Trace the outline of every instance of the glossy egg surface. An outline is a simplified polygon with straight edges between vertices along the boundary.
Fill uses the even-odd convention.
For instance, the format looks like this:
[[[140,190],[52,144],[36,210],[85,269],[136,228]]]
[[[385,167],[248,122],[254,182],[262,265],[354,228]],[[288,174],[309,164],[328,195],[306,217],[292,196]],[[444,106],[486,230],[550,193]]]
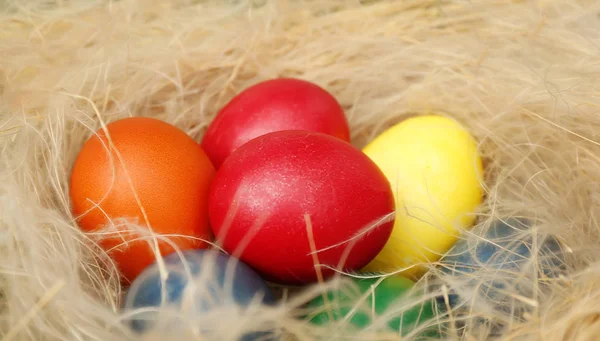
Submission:
[[[168,237],[179,249],[198,248],[208,246],[199,239],[212,240],[212,232],[208,224],[208,190],[215,173],[215,169],[201,147],[183,131],[172,125],[157,119],[141,117],[134,117],[116,121],[107,125],[111,143],[102,128],[84,144],[73,166],[70,184],[70,192],[73,214],[79,217],[78,223],[82,230],[88,232],[98,232],[111,222],[115,225],[106,230],[113,233],[100,242],[117,264],[125,282],[131,281],[147,266],[155,260],[150,238],[143,241],[144,231],[125,231],[128,227],[117,219],[124,219],[131,223],[138,224],[164,238]],[[165,241],[159,239],[159,247],[162,254],[168,254],[175,249]]]
[[[531,224],[529,220],[517,218],[495,219],[490,226],[464,236],[456,244],[440,261],[440,269],[453,278],[447,282],[451,290],[448,297],[451,308],[467,302],[473,304],[487,304],[497,309],[511,310],[528,305],[514,295],[517,293],[521,297],[533,299],[535,293],[548,279],[557,277],[566,270],[564,253],[558,240],[550,236],[546,236],[531,230]],[[445,298],[440,296],[439,300],[443,307]]]
[[[303,80],[290,78],[280,78],[260,82],[246,89],[229,101],[226,106],[222,108],[211,123],[202,140],[202,146],[218,169],[226,158],[236,149],[253,138],[272,132],[283,130],[305,130],[319,132],[336,137],[348,142],[350,138],[348,123],[343,110],[337,100],[327,91],[314,83]]]
[[[427,270],[423,264],[436,261],[455,243],[462,229],[471,227],[475,219],[475,210],[483,199],[482,178],[482,161],[477,149],[477,143],[473,138],[462,126],[452,119],[434,114],[409,118],[386,130],[369,144],[363,150],[382,170],[390,182],[395,195],[396,207],[395,225],[391,237],[382,251],[364,270],[378,272],[389,272],[405,269],[401,274],[417,279]]]
[[[204,249],[200,250],[185,250],[181,255],[173,253],[164,258],[164,272],[158,263],[152,264],[138,276],[127,292],[124,303],[124,311],[133,314],[128,321],[133,330],[139,333],[147,333],[159,328],[164,333],[179,329],[195,329],[207,337],[218,331],[222,314],[244,314],[243,309],[247,309],[253,304],[262,304],[271,305],[275,303],[275,299],[269,287],[257,273],[239,260],[216,250]],[[241,333],[242,340],[272,340],[273,333],[256,331]],[[234,329],[240,326],[228,326],[227,328]],[[228,316],[228,321],[232,321],[233,316]]]
[[[210,190],[209,209],[211,225],[218,240],[227,252],[236,255],[271,281],[289,284],[301,284],[316,281],[318,277],[314,264],[320,264],[335,268],[356,269],[366,265],[381,249],[389,237],[393,222],[394,199],[389,183],[377,166],[358,149],[346,142],[325,134],[305,131],[281,131],[267,134],[252,140],[234,152],[218,171]],[[333,270],[320,266],[324,278],[334,274]]]
[[[438,335],[435,324],[428,323],[435,315],[433,300],[424,301],[416,295],[421,294],[414,290],[414,282],[407,278],[396,275],[384,279],[378,278],[351,278],[349,285],[344,285],[335,290],[330,291],[326,293],[327,301],[323,295],[319,296],[311,301],[306,307],[311,310],[308,319],[313,323],[319,325],[331,324],[332,320],[340,324],[341,329],[349,323],[354,329],[360,330],[372,327],[374,317],[379,322],[386,320],[385,327],[405,335],[418,330],[419,334],[434,337]],[[401,308],[404,306],[411,306],[408,308]]]

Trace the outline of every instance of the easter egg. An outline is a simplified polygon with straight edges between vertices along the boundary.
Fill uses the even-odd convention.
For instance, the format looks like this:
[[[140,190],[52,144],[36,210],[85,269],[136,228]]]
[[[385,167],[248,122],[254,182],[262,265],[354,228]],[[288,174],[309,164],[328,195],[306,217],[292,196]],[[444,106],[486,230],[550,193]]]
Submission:
[[[390,182],[395,196],[396,206],[395,223],[391,237],[383,249],[372,262],[362,270],[372,272],[388,272],[402,270],[402,275],[417,279],[427,270],[423,264],[436,261],[456,242],[461,230],[471,227],[475,219],[474,211],[482,201],[483,191],[480,181],[483,172],[481,159],[477,149],[477,143],[463,127],[452,119],[435,115],[428,115],[409,118],[397,124],[384,132],[367,145],[363,150],[382,170]]]
[[[435,305],[433,300],[424,300],[419,291],[415,290],[414,282],[402,276],[395,275],[384,278],[352,278],[348,285],[342,285],[315,298],[307,304],[307,319],[312,323],[318,325],[329,325],[333,323],[340,323],[339,327],[353,334],[366,328],[373,328],[374,319],[380,324],[379,328],[389,329],[400,333],[404,336],[414,332],[423,336],[434,337],[438,336],[438,327],[431,321],[435,314]]]
[[[164,266],[156,262],[145,269],[134,281],[126,293],[123,310],[130,315],[127,322],[136,333],[146,334],[158,329],[167,336],[172,331],[179,331],[183,329],[197,329],[210,340],[211,333],[223,336],[223,328],[237,330],[241,340],[267,340],[273,334],[264,330],[247,331],[240,326],[241,320],[236,318],[236,327],[222,323],[223,315],[228,315],[229,320],[237,315],[242,316],[248,312],[249,307],[256,304],[271,305],[276,301],[270,289],[261,277],[252,269],[237,259],[221,252],[210,249],[183,250],[182,254],[173,253],[163,258]]]
[[[447,276],[445,277],[450,287],[449,304],[451,308],[467,302],[471,304],[486,304],[496,310],[515,311],[528,306],[517,296],[533,299],[535,293],[543,284],[544,279],[555,278],[566,271],[565,259],[559,241],[552,236],[546,237],[531,229],[531,223],[525,219],[510,218],[493,220],[489,228],[484,227],[467,234],[456,243],[440,261],[440,268]],[[440,307],[445,307],[445,296],[438,297]]]
[[[208,190],[216,170],[199,144],[181,130],[170,124],[156,119],[140,117],[132,117],[112,122],[106,126],[110,137],[110,144],[104,129],[100,130],[84,144],[75,161],[70,180],[70,192],[73,214],[77,216],[80,228],[86,232],[101,233],[103,238],[98,243],[109,253],[121,272],[123,282],[131,282],[139,272],[154,261],[153,241],[146,232],[154,231],[160,252],[164,255],[174,251],[173,245],[180,249],[201,248],[208,246],[203,240],[212,240],[212,232],[208,224]],[[143,229],[133,230],[120,220],[139,225]]]
[[[381,249],[389,237],[393,223],[394,200],[389,183],[376,165],[358,149],[343,140],[321,133],[289,130],[270,133],[254,139],[237,149],[221,166],[211,186],[209,200],[209,214],[212,227],[217,240],[228,253],[238,256],[268,280],[285,284],[301,284],[318,280],[315,264],[319,264],[324,279],[333,274],[335,269],[357,269],[367,264]]]
[[[339,138],[345,141],[350,141],[349,126],[342,108],[335,98],[324,89],[313,83],[299,79],[285,78],[264,81],[247,88],[232,99],[220,111],[211,123],[206,132],[201,143],[216,168],[220,167],[224,160],[236,149],[253,138],[272,132],[283,130],[305,130],[319,132]]]

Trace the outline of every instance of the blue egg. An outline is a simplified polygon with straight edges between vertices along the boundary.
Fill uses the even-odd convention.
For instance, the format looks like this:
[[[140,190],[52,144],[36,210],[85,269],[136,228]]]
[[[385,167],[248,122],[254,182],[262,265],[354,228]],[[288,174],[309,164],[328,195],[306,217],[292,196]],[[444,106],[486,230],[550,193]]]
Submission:
[[[458,241],[454,246],[440,261],[442,271],[451,277],[446,281],[450,284],[449,303],[452,308],[466,302],[473,304],[485,304],[495,310],[516,313],[526,311],[527,306],[516,294],[523,298],[534,298],[534,292],[542,287],[544,279],[555,278],[566,271],[565,259],[559,242],[555,238],[532,235],[529,221],[524,219],[511,218],[493,221],[489,229],[479,237],[475,232]],[[438,306],[445,309],[445,297],[438,297]]]
[[[144,333],[156,328],[167,330],[179,330],[183,328],[190,328],[190,323],[202,333],[209,334],[212,327],[224,324],[218,320],[225,315],[230,317],[246,308],[254,301],[267,305],[275,303],[274,295],[263,279],[252,269],[236,258],[215,250],[199,249],[173,253],[163,258],[164,267],[156,262],[149,266],[134,280],[125,297],[124,304],[125,312],[133,315],[128,321],[133,330],[139,333]],[[271,333],[258,331],[245,333],[241,340],[271,340]],[[196,321],[199,325],[193,325]]]

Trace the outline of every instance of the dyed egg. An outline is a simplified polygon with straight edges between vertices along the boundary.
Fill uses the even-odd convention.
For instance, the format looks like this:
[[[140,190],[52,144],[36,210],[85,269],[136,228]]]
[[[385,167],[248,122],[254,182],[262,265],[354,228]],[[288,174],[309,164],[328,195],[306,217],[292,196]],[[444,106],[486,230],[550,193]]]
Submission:
[[[529,220],[511,218],[503,220],[494,220],[487,230],[470,233],[458,241],[455,245],[440,261],[440,268],[451,277],[446,277],[450,286],[449,303],[452,308],[462,303],[491,305],[494,309],[519,310],[528,305],[514,295],[532,299],[541,284],[540,279],[557,277],[566,271],[565,259],[558,241],[552,237],[545,238],[531,230]],[[445,297],[438,297],[440,306],[445,307]]]
[[[384,132],[362,150],[380,167],[390,182],[396,199],[396,213],[394,229],[387,244],[374,260],[363,271],[387,272],[405,269],[401,274],[413,278],[419,278],[426,270],[424,263],[437,261],[456,241],[462,229],[471,227],[475,219],[474,212],[482,200],[483,190],[480,181],[482,174],[482,162],[477,150],[477,144],[465,129],[452,119],[434,115],[412,117],[403,121]]]
[[[239,331],[235,334],[243,340],[273,340],[275,335],[274,331],[240,331],[248,327],[240,326],[242,322],[237,318],[235,327],[222,323],[223,314],[227,314],[230,321],[238,313],[240,317],[248,313],[248,309],[256,304],[269,305],[275,304],[275,299],[269,287],[256,272],[235,258],[215,250],[185,250],[181,254],[173,253],[164,258],[164,271],[157,262],[148,267],[136,278],[126,294],[124,302],[124,312],[132,315],[127,321],[132,329],[138,333],[145,334],[158,330],[167,336],[171,332],[180,332],[185,329],[196,330],[211,340],[210,334],[223,335],[223,328]]]
[[[351,279],[349,285],[337,288],[315,298],[307,306],[308,314],[307,319],[317,325],[327,325],[332,324],[332,319],[341,328],[353,334],[365,328],[373,329],[374,322],[379,324],[375,329],[389,329],[401,333],[402,337],[410,333],[415,333],[434,338],[439,335],[439,328],[432,320],[435,315],[435,304],[433,300],[425,300],[421,297],[421,293],[414,290],[414,282],[407,278],[395,275],[383,279],[379,278]]]
[[[233,98],[216,116],[206,132],[202,141],[202,145],[215,166],[219,168],[225,159],[236,149],[243,144],[256,137],[272,132],[283,130],[303,130],[319,132],[339,138],[345,141],[350,141],[349,127],[343,110],[335,98],[324,89],[310,82],[298,79],[282,78],[261,82],[246,89]]]
[[[141,117],[121,119],[106,126],[113,144],[109,144],[104,130],[100,130],[84,144],[73,166],[70,187],[73,214],[80,217],[78,221],[80,228],[87,232],[100,232],[105,226],[111,235],[100,241],[100,245],[107,250],[116,263],[122,274],[124,282],[131,281],[147,266],[155,260],[153,241],[145,232],[152,231],[162,239],[157,238],[160,251],[164,256],[175,249],[164,239],[168,237],[171,243],[180,249],[199,248],[209,246],[199,238],[212,241],[212,232],[208,224],[208,190],[215,173],[215,169],[201,147],[183,131],[163,121]],[[116,219],[125,219],[129,222],[139,224],[146,231],[133,231]]]
[[[288,284],[310,283],[318,279],[314,264],[320,264],[324,279],[335,272],[325,267],[356,269],[366,265],[381,249],[389,237],[393,223],[394,200],[389,183],[381,171],[367,156],[347,142],[324,134],[305,131],[281,131],[264,135],[254,139],[237,149],[223,164],[216,175],[210,190],[209,213],[212,228],[218,241],[228,253],[238,256],[246,263],[261,273],[264,278],[276,282]]]

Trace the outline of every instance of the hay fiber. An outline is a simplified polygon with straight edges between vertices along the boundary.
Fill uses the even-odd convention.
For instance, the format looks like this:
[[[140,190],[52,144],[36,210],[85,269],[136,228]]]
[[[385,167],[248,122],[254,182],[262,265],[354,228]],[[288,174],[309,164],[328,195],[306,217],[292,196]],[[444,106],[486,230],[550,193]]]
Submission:
[[[69,186],[70,169],[84,141],[105,124],[129,116],[154,117],[176,125],[199,142],[212,118],[226,102],[245,88],[262,80],[279,77],[296,77],[315,82],[332,93],[343,106],[349,121],[354,145],[361,148],[390,125],[414,114],[435,113],[451,117],[465,125],[477,140],[485,163],[485,200],[471,235],[480,235],[494,219],[508,216],[529,218],[535,223],[518,238],[555,236],[561,242],[567,268],[558,276],[544,279],[531,270],[541,263],[535,252],[521,276],[530,280],[527,295],[509,286],[504,295],[524,309],[496,309],[493,302],[480,297],[457,309],[437,315],[445,340],[600,340],[600,32],[600,2],[589,0],[490,0],[454,1],[266,0],[262,1],[138,0],[105,1],[93,0],[0,0],[0,260],[0,340],[200,340],[193,327],[138,337],[122,323],[128,316],[119,309],[124,291],[119,285],[117,270],[103,251],[79,230],[70,209]],[[229,310],[210,317],[215,330],[211,340],[235,340],[245,329],[276,328],[287,340],[401,340],[392,332],[343,334],[345,322],[320,329],[297,318],[297,309],[329,283],[321,283],[295,291],[281,289],[282,301],[275,307],[257,307],[249,311]],[[431,296],[447,293],[449,286],[466,295],[474,290],[433,269],[416,284]],[[481,282],[505,275],[500,272],[482,271],[474,276]],[[402,340],[415,339],[413,333]]]

